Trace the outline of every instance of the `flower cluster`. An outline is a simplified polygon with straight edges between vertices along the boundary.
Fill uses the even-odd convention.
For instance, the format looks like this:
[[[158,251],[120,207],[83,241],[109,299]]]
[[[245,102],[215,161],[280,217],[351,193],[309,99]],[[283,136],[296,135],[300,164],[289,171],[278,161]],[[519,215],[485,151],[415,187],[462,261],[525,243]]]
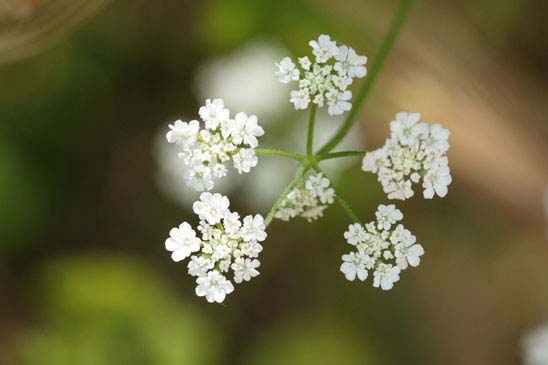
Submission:
[[[166,137],[168,142],[177,144],[181,149],[179,157],[187,167],[185,171],[185,177],[187,184],[198,191],[211,190],[214,186],[214,180],[227,176],[228,170],[225,163],[232,159],[234,168],[240,173],[245,172],[250,172],[251,168],[257,165],[257,157],[254,150],[258,145],[257,137],[264,135],[264,130],[258,123],[257,117],[240,111],[231,119],[229,109],[225,108],[223,99],[208,100],[199,110],[199,114],[206,127],[201,130],[200,123],[196,120],[185,122],[178,120],[172,125]]]
[[[431,200],[436,194],[442,198],[447,194],[448,186],[452,181],[446,155],[449,148],[448,139],[450,132],[438,124],[430,124],[420,121],[420,113],[413,113],[401,112],[396,115],[396,119],[390,123],[391,135],[383,147],[372,152],[368,152],[363,159],[362,170],[378,174],[378,179],[382,185],[384,192],[388,194],[388,198],[404,200],[413,196],[412,183],[419,183],[422,178],[423,197]]]
[[[315,57],[315,63],[307,57],[298,58],[300,69],[294,63],[290,57],[283,58],[280,63],[276,64],[277,68],[276,76],[281,83],[289,83],[293,81],[298,82],[298,89],[290,92],[290,102],[294,104],[296,110],[306,109],[311,102],[322,108],[326,102],[329,115],[339,115],[351,109],[351,105],[349,101],[352,97],[352,92],[346,89],[352,84],[354,78],[363,78],[367,72],[365,65],[368,57],[357,55],[353,48],[343,45],[339,46],[327,35],[320,35],[317,41],[313,40],[309,42]]]
[[[230,202],[226,196],[204,192],[194,204],[193,209],[200,219],[198,230],[201,234],[201,238],[197,237],[196,233],[189,223],[184,222],[177,228],[173,228],[170,232],[170,236],[165,242],[165,246],[168,251],[172,252],[171,257],[176,263],[190,257],[188,265],[188,273],[197,278],[196,294],[201,297],[205,296],[208,302],[222,302],[227,294],[231,293],[234,289],[232,282],[224,276],[232,269],[233,281],[238,284],[260,274],[257,268],[261,265],[257,258],[262,249],[261,242],[266,239],[265,225],[261,215],[249,215],[240,220],[239,213],[229,211]]]
[[[282,220],[286,221],[297,216],[301,216],[310,222],[323,216],[323,212],[334,200],[335,193],[334,189],[330,187],[330,180],[323,176],[323,172],[316,175],[310,175],[307,180],[296,187],[289,193],[279,209],[276,213],[275,217]]]
[[[364,225],[350,207],[333,188],[328,178],[322,172],[305,175],[310,170],[322,171],[315,163],[334,158],[363,155],[362,170],[376,174],[389,199],[408,199],[414,195],[413,184],[421,184],[424,198],[445,197],[452,180],[447,158],[449,131],[440,125],[421,122],[419,113],[399,112],[390,124],[391,133],[384,146],[372,152],[352,151],[329,153],[347,133],[354,118],[346,119],[344,128],[329,140],[327,153],[312,154],[316,108],[326,106],[329,115],[340,115],[352,108],[350,86],[355,78],[365,78],[367,57],[358,55],[353,49],[345,45],[339,45],[327,35],[320,35],[318,39],[309,42],[314,56],[295,59],[285,57],[277,64],[276,78],[283,84],[297,83],[297,87],[290,92],[290,101],[297,110],[311,107],[306,156],[278,149],[258,149],[258,138],[265,133],[255,116],[240,112],[232,118],[222,99],[209,99],[199,110],[201,121],[177,121],[171,125],[166,137],[168,142],[178,149],[178,158],[185,164],[184,177],[188,185],[199,191],[204,191],[193,205],[193,211],[200,217],[196,232],[187,221],[172,230],[164,245],[175,262],[188,259],[187,272],[196,279],[195,293],[209,302],[223,302],[227,294],[234,292],[234,285],[259,275],[261,244],[266,238],[266,226],[275,218],[286,221],[299,216],[311,221],[323,217],[323,212],[337,197],[343,209],[354,222],[343,235],[346,241],[356,248],[343,256],[340,270],[349,281],[365,281],[371,272],[373,287],[390,290],[399,279],[402,271],[419,265],[424,252],[423,246],[416,243],[416,237],[400,223],[404,214],[393,205],[379,205],[375,214],[376,219]],[[249,215],[241,219],[239,213],[231,211],[229,199],[221,194],[207,191],[213,189],[216,181],[228,174],[227,162],[231,161],[238,173],[248,172],[257,165],[256,152],[293,158],[301,162],[297,175],[268,213],[266,222],[261,215]],[[261,183],[258,190],[265,192],[265,185]],[[279,173],[276,169],[269,169],[270,173]]]
[[[350,225],[344,236],[348,243],[356,247],[357,251],[342,256],[343,261],[340,270],[348,280],[353,281],[357,277],[362,281],[367,279],[369,271],[373,271],[373,286],[388,290],[392,288],[394,283],[398,281],[401,271],[407,269],[409,265],[415,267],[419,265],[421,256],[425,253],[421,244],[416,244],[416,237],[400,223],[394,228],[395,223],[403,219],[403,214],[393,205],[379,205],[376,214],[376,221],[368,223],[364,226],[357,224]]]

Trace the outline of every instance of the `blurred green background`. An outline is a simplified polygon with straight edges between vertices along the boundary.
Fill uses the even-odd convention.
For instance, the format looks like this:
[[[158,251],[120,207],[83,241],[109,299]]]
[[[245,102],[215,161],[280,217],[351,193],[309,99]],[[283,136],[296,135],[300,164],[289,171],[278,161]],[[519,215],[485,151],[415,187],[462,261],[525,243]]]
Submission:
[[[428,201],[418,198],[398,204],[426,253],[419,268],[406,272],[391,292],[381,292],[367,283],[346,281],[338,270],[342,253],[348,251],[342,235],[349,222],[338,206],[329,208],[323,221],[307,225],[304,220],[272,224],[261,258],[261,276],[237,289],[222,305],[212,305],[194,295],[194,281],[186,273],[186,265],[173,263],[163,245],[170,228],[193,218],[190,205],[198,194],[185,189],[173,153],[162,139],[171,120],[196,118],[198,106],[208,97],[223,97],[231,110],[257,113],[267,133],[261,145],[302,151],[306,113],[291,111],[287,89],[275,81],[273,63],[286,55],[308,54],[307,42],[323,32],[367,55],[370,64],[400,2],[355,0],[203,1],[159,0],[72,1],[54,0],[0,0],[0,364],[101,364],[429,364],[524,364],[524,335],[548,319],[548,97],[548,41],[543,0],[416,1],[406,25],[345,145],[352,147],[378,148],[389,133],[388,123],[399,110],[421,111],[424,120],[442,123],[451,130],[449,159],[454,180],[447,198]],[[262,156],[258,168],[246,176],[229,178],[220,188],[240,213],[266,213],[291,175],[292,163]],[[365,222],[372,219],[376,205],[387,201],[374,176],[361,173],[359,159],[325,167]],[[325,139],[341,120],[320,117],[318,137]]]

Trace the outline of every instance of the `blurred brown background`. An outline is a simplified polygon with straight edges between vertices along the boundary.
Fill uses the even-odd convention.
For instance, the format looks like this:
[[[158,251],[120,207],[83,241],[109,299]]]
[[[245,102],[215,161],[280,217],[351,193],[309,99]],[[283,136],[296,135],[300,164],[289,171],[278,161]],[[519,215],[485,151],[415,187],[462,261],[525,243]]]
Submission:
[[[185,1],[0,0],[0,269],[0,364],[349,364],[548,364],[531,360],[531,351],[547,355],[548,341],[531,340],[530,331],[548,321],[548,52],[545,1],[536,0],[416,1],[407,23],[345,145],[371,149],[381,146],[389,131],[388,123],[399,110],[420,111],[425,121],[442,123],[451,130],[449,159],[454,179],[447,198],[426,201],[417,197],[398,205],[426,253],[419,268],[406,272],[391,292],[380,292],[368,283],[347,282],[339,271],[340,256],[347,251],[342,234],[349,223],[339,207],[329,208],[323,221],[309,224],[301,220],[271,225],[262,255],[261,276],[239,288],[221,305],[212,305],[194,296],[194,283],[183,264],[173,264],[163,246],[170,228],[192,218],[191,203],[198,194],[185,189],[177,163],[161,138],[174,118],[196,118],[198,106],[208,97],[223,97],[231,109],[257,113],[267,133],[261,143],[263,147],[301,146],[306,113],[291,111],[287,90],[275,81],[273,64],[286,55],[308,54],[307,42],[323,32],[367,55],[371,64],[400,1],[347,1],[307,0],[251,1],[235,0]],[[238,211],[266,213],[292,174],[292,163],[261,156],[258,168],[248,175],[229,179],[220,189],[229,195]],[[325,167],[365,221],[372,219],[376,205],[387,201],[374,176],[361,173],[359,159]],[[326,138],[341,120],[320,118],[318,138]]]

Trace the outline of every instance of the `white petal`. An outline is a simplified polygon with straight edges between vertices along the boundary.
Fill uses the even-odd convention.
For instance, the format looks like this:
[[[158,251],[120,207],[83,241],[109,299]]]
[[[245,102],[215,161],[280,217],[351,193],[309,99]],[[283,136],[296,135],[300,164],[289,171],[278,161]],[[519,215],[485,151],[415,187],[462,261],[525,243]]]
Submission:
[[[223,291],[219,290],[216,290],[214,293],[214,302],[215,300],[218,304],[219,303],[223,302],[226,296],[226,295]]]
[[[189,254],[187,251],[188,250],[180,249],[179,249],[175,251],[174,251],[171,256],[173,260],[173,261],[178,262],[183,260],[190,255]]]
[[[165,242],[165,246],[166,250],[171,251],[175,251],[179,246],[178,242],[171,238],[167,238]]]
[[[197,296],[202,297],[206,295],[207,293],[207,291],[203,286],[199,285],[195,288],[195,292]]]
[[[447,195],[448,191],[448,190],[447,186],[443,185],[436,185],[435,188],[437,195],[443,198],[444,197]]]
[[[423,195],[425,199],[432,199],[434,195],[434,189],[432,188],[428,188],[423,191]]]
[[[367,279],[368,275],[368,271],[364,269],[359,269],[357,272],[358,277],[361,281],[365,281]]]

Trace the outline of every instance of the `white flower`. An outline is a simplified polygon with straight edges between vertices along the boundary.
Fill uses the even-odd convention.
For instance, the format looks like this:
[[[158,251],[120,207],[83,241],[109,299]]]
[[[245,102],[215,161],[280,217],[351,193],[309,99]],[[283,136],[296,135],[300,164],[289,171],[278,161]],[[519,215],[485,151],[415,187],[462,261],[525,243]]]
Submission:
[[[229,122],[224,130],[226,131],[223,135],[225,138],[232,137],[232,142],[237,145],[244,143],[248,145],[252,148],[258,147],[258,142],[257,138],[265,134],[263,128],[258,125],[256,116],[254,115],[248,116],[245,112],[236,113],[234,120]]]
[[[330,187],[330,181],[324,177],[322,173],[315,175],[310,175],[305,182],[303,182],[296,186],[287,196],[276,213],[274,217],[286,221],[297,216],[300,216],[308,220],[309,222],[323,216],[323,212],[327,206],[333,203],[335,194],[334,189]]]
[[[414,192],[412,189],[412,185],[411,181],[407,180],[400,180],[394,182],[390,181],[384,184],[383,185],[384,190],[388,195],[388,199],[394,199],[405,200],[413,196]]]
[[[228,171],[228,170],[225,165],[224,165],[220,163],[216,163],[214,162],[212,168],[211,166],[212,173],[213,171],[213,176],[217,178],[221,178],[227,175]]]
[[[296,81],[299,79],[300,73],[293,62],[289,57],[284,57],[281,62],[276,64],[278,71],[276,72],[276,76],[280,82],[284,83],[288,83],[292,81]]]
[[[249,241],[243,243],[240,248],[243,254],[253,258],[258,257],[263,248],[262,245],[257,242],[253,241]]]
[[[410,231],[406,229],[400,224],[396,228],[391,237],[391,242],[394,244],[395,250],[394,254],[396,259],[397,265],[403,270],[407,269],[408,265],[416,268],[420,263],[420,257],[425,254],[423,247],[419,244],[415,244],[416,238]]]
[[[256,269],[261,265],[257,258],[262,249],[260,242],[266,239],[264,220],[261,215],[248,215],[241,222],[239,213],[229,211],[230,202],[226,196],[206,192],[201,194],[200,201],[196,201],[193,206],[195,213],[199,215],[200,221],[197,230],[201,232],[201,239],[197,238],[195,232],[188,223],[184,222],[179,228],[175,228],[170,231],[170,237],[166,241],[166,249],[173,252],[172,256],[175,261],[183,260],[192,254],[187,266],[189,275],[198,277],[196,291],[197,296],[205,296],[209,302],[222,302],[226,295],[234,290],[233,284],[225,276],[232,270],[234,282],[248,281],[259,273]]]
[[[335,71],[339,72],[340,74],[347,75],[351,78],[357,77],[361,78],[366,76],[367,71],[364,65],[366,64],[367,60],[367,56],[360,56],[356,54],[355,50],[350,47],[344,45],[339,47],[339,52],[335,57],[337,61],[334,66]]]
[[[394,205],[390,205],[386,206],[387,205],[379,205],[376,214],[377,222],[378,229],[389,230],[391,225],[399,221],[403,218],[403,214]]]
[[[362,163],[362,171],[376,173],[389,199],[395,199],[406,200],[414,195],[412,184],[417,183],[422,179],[423,194],[424,198],[431,199],[435,195],[443,197],[448,193],[448,187],[452,181],[446,153],[449,147],[448,139],[450,132],[438,124],[430,125],[420,121],[420,113],[413,113],[401,112],[396,115],[396,119],[390,123],[391,135],[383,147],[375,151],[366,153]]]
[[[344,91],[352,84],[353,80],[352,78],[346,75],[333,75],[331,79],[332,82],[339,90]]]
[[[188,264],[188,271],[189,275],[197,277],[201,277],[206,276],[208,271],[214,267],[214,261],[210,258],[203,256],[192,256]]]
[[[311,66],[311,62],[308,57],[305,56],[305,57],[298,58],[299,63],[301,66],[305,71],[309,71]]]
[[[225,214],[225,215],[223,219],[223,226],[226,233],[230,235],[235,236],[239,234],[240,228],[242,225],[239,214],[236,212],[232,212]]]
[[[340,269],[345,275],[347,279],[352,281],[357,274],[362,281],[366,279],[368,270],[373,270],[373,286],[388,290],[392,288],[394,283],[399,280],[399,274],[410,266],[415,267],[419,265],[421,256],[425,253],[423,247],[416,243],[416,237],[401,224],[392,230],[392,225],[403,218],[403,214],[393,205],[379,205],[376,212],[377,221],[368,223],[363,226],[357,223],[349,225],[348,230],[343,234],[349,244],[355,247],[356,251],[342,256],[343,262]]]
[[[326,95],[328,107],[328,113],[331,115],[339,115],[351,109],[351,103],[347,101],[350,100],[352,96],[351,92],[347,90],[345,91],[329,90]]]
[[[384,149],[379,149],[372,152],[368,152],[365,156],[362,162],[362,170],[371,172],[376,173],[380,170],[378,168],[387,167],[391,164],[387,153]]]
[[[166,135],[165,130],[159,130],[154,142],[154,155],[157,168],[154,175],[155,182],[159,190],[165,198],[185,208],[191,205],[199,195],[194,187],[190,186],[189,177],[189,172],[192,168],[179,156],[182,146],[174,143],[165,143],[166,139]],[[233,185],[231,182],[236,174],[229,174],[221,179],[215,178],[215,171],[211,171],[211,179],[215,180],[214,185],[216,192],[227,194]]]
[[[359,253],[357,254],[353,252],[342,256],[343,262],[341,265],[340,270],[345,276],[347,280],[351,281],[355,280],[356,276],[362,281],[366,280],[368,276],[368,272],[365,266],[364,254]]]
[[[176,120],[173,125],[169,125],[170,130],[167,134],[167,139],[169,143],[184,144],[190,145],[196,141],[199,129],[199,122],[195,120],[188,122],[184,122],[180,120]]]
[[[391,132],[396,135],[400,143],[404,145],[410,145],[414,143],[421,133],[425,132],[424,127],[423,129],[424,124],[418,124],[421,117],[420,113],[400,112],[396,114],[396,119],[391,122],[390,125]]]
[[[228,209],[230,204],[228,198],[217,193],[213,194],[205,192],[200,195],[200,201],[195,202],[193,205],[193,211],[198,214],[200,219],[207,221],[211,225],[213,225],[220,222],[220,221],[225,215],[229,213]]]
[[[258,162],[258,159],[253,149],[241,149],[237,154],[233,155],[233,161],[234,167],[239,173],[246,172],[246,173],[250,172],[251,168],[256,166]]]
[[[214,242],[214,247],[212,247],[213,251],[211,257],[214,261],[218,262],[225,261],[231,254],[231,248],[226,244],[227,238],[226,236],[222,236],[217,242]],[[226,270],[221,270],[224,271]]]
[[[357,224],[352,224],[348,227],[348,231],[344,232],[344,237],[347,241],[349,244],[354,245],[365,242],[366,238],[366,233],[362,225],[355,223]]]
[[[256,116],[241,112],[236,114],[235,119],[230,119],[229,110],[224,108],[224,102],[220,99],[212,100],[208,99],[205,106],[200,108],[200,115],[205,122],[206,129],[199,130],[199,121],[192,121],[188,123],[179,120],[170,126],[170,130],[166,136],[169,143],[175,144],[180,148],[179,157],[185,166],[184,177],[188,185],[199,191],[210,190],[215,186],[214,179],[219,179],[229,174],[225,163],[231,159],[239,173],[250,172],[251,168],[257,165],[257,159],[254,152],[254,148],[258,147],[257,137],[264,135],[264,130],[259,124]]]
[[[178,262],[190,256],[192,252],[198,251],[200,248],[200,239],[196,237],[196,233],[186,221],[177,228],[173,228],[170,232],[170,237],[165,242],[166,250],[171,251],[173,261]]]
[[[388,264],[381,263],[376,269],[373,274],[374,276],[373,287],[380,287],[384,290],[389,290],[393,288],[393,284],[399,280],[400,269],[399,267]]]
[[[327,206],[322,205],[319,205],[315,206],[311,206],[305,207],[303,211],[299,215],[304,218],[309,222],[311,222],[320,218],[323,217],[323,212]]]
[[[334,200],[335,193],[333,188],[330,188],[330,183],[329,179],[325,178],[321,172],[317,175],[311,175],[305,183],[306,189],[310,192],[316,197],[318,197],[321,203],[326,204],[332,204]]]
[[[245,217],[243,221],[243,226],[241,230],[241,235],[244,240],[249,241],[256,241],[260,242],[265,240],[267,235],[265,231],[265,227],[263,217],[258,214],[254,216],[249,215]]]
[[[250,279],[259,275],[259,271],[257,269],[260,265],[259,260],[255,259],[244,258],[238,257],[235,261],[231,266],[234,272],[234,280],[236,283],[240,283],[243,281],[249,281]]]
[[[212,100],[207,98],[205,106],[200,107],[199,114],[202,119],[205,123],[206,130],[207,129],[213,130],[216,129],[218,125],[223,123],[229,120],[229,110],[224,107],[224,101],[221,99],[216,99]]]
[[[317,196],[322,204],[332,204],[334,200],[335,194],[335,190],[332,188],[327,188],[323,190],[322,190],[317,193]]]
[[[448,191],[448,186],[452,181],[449,168],[447,164],[447,157],[438,159],[436,164],[431,165],[423,179],[423,187],[424,189],[423,194],[424,198],[428,199],[432,199],[435,194],[441,197],[445,197]]]
[[[234,289],[233,284],[217,271],[210,271],[206,276],[200,277],[196,280],[197,286],[195,291],[197,296],[201,297],[205,296],[207,301],[211,303],[214,302],[220,303],[223,302],[227,294],[230,294]]]
[[[185,171],[185,179],[187,180],[187,184],[193,188],[197,191],[211,190],[214,185],[212,178],[211,169],[204,165],[198,165],[189,171]]]
[[[300,69],[287,57],[283,59],[281,63],[277,64],[278,68],[277,77],[283,83],[288,83],[296,80],[299,88],[290,92],[290,102],[294,104],[295,109],[300,110],[306,109],[311,102],[320,107],[327,103],[329,116],[339,115],[351,109],[351,103],[352,93],[347,89],[352,83],[354,78],[364,77],[366,73],[365,63],[368,59],[364,56],[359,56],[353,49],[343,45],[339,47],[328,35],[320,35],[319,40],[313,40],[309,42],[316,60],[313,64],[307,56],[298,58]]]
[[[449,147],[448,139],[450,134],[450,131],[439,124],[434,124],[430,126],[430,132],[429,136],[425,142],[425,151],[428,153],[444,153],[448,151]]]
[[[339,50],[337,46],[335,41],[332,41],[329,35],[319,35],[318,41],[312,40],[309,43],[313,50],[313,53],[316,57],[316,62],[323,63],[334,57],[338,54]]]
[[[301,88],[303,89],[296,90],[292,90],[290,93],[290,102],[294,104],[295,108],[295,109],[300,110],[306,109],[308,106],[310,102],[310,94],[308,89],[306,88]]]

